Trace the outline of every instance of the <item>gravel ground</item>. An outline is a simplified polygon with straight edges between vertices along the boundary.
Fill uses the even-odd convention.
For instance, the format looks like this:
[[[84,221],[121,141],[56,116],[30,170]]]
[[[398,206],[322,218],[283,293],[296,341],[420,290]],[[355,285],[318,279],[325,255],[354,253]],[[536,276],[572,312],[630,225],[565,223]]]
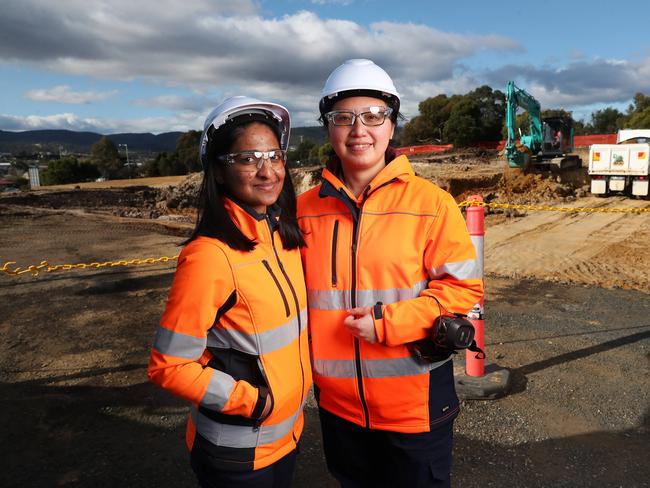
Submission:
[[[0,397],[2,433],[0,487],[195,486],[183,444],[185,405],[147,382],[145,369],[153,332],[161,313],[174,268],[168,264],[145,267],[70,272],[31,277],[0,277]],[[453,487],[650,487],[650,465],[647,454],[650,436],[650,299],[642,292],[513,280],[487,276],[486,337],[488,360],[512,371],[512,389],[500,400],[466,400],[457,423],[453,477]],[[0,213],[0,261],[31,263],[47,258],[54,262],[83,262],[98,256],[108,259],[174,254],[180,237],[159,232],[158,227],[53,213],[36,216],[4,207]],[[312,402],[306,409],[306,428],[294,486],[316,488],[337,486],[327,474],[322,455],[316,410]]]

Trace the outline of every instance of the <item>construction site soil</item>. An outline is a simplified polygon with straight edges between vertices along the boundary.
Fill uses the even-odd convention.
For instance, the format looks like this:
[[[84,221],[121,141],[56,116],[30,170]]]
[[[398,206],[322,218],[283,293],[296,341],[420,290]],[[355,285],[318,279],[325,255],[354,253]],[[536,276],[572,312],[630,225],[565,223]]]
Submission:
[[[459,202],[476,193],[489,203],[508,203],[514,206],[486,208],[485,264],[486,282],[485,320],[488,369],[497,366],[509,369],[512,383],[503,397],[493,400],[463,400],[462,411],[455,425],[453,487],[650,487],[650,318],[650,214],[637,212],[650,207],[650,201],[617,196],[602,199],[590,196],[584,168],[559,174],[510,170],[495,154],[472,151],[410,158],[417,173],[451,192]],[[188,406],[147,382],[146,365],[154,331],[164,306],[175,265],[174,261],[145,265],[96,268],[14,276],[0,273],[0,397],[1,407],[0,486],[15,487],[132,487],[196,487],[184,446],[184,424]],[[194,201],[201,175],[186,177],[74,185],[0,196],[0,265],[13,260],[6,271],[41,263],[74,264],[176,256],[195,219]],[[327,472],[323,458],[316,405],[311,397],[306,407],[306,425],[294,487],[337,487]],[[318,182],[320,168],[292,170],[300,192]],[[570,212],[554,210],[547,206],[575,209]]]

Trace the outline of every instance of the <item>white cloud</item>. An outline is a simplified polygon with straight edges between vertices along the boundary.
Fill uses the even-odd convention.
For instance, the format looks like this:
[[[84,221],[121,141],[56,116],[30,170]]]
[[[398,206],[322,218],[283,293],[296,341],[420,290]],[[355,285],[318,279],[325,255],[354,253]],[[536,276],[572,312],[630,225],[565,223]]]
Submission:
[[[549,60],[546,65],[508,65],[486,72],[472,72],[464,63],[486,51],[505,54],[522,52],[522,45],[507,36],[450,33],[415,23],[379,22],[366,26],[349,20],[325,19],[308,10],[272,19],[263,16],[257,0],[146,0],[135,2],[131,0],[62,0],[54,3],[37,0],[5,0],[0,18],[0,62],[32,66],[54,72],[110,80],[134,80],[194,91],[196,96],[185,97],[173,94],[133,100],[136,106],[162,108],[173,112],[169,118],[150,118],[134,121],[132,125],[153,124],[146,131],[165,131],[178,126],[201,127],[203,117],[226,96],[242,94],[271,99],[289,107],[295,126],[316,124],[318,94],[327,75],[346,58],[363,57],[373,59],[392,76],[403,99],[403,110],[407,116],[417,115],[417,104],[428,97],[444,94],[464,93],[484,84],[503,90],[508,79],[516,79],[545,106],[577,107],[626,101],[637,91],[650,92],[650,58],[638,61],[587,59],[578,51],[571,53],[570,64],[561,65],[559,60]],[[108,92],[75,92],[67,86],[29,92],[31,99],[60,101],[64,103],[88,103],[112,95]],[[73,119],[62,118],[59,123],[68,125],[96,123],[105,128],[129,121]],[[318,3],[348,2],[352,0],[311,0]]]
[[[411,84],[440,82],[453,79],[460,61],[485,49],[508,51],[520,49],[516,42],[501,36],[469,36],[444,32],[423,25],[380,22],[367,27],[351,21],[321,18],[312,12],[304,11],[278,18],[264,18],[258,13],[254,2],[187,0],[181,4],[171,0],[138,2],[119,0],[109,3],[99,0],[68,0],[51,4],[35,0],[14,0],[4,9],[0,24],[0,31],[7,33],[0,48],[0,61],[29,63],[55,72],[113,80],[144,80],[202,91],[259,96],[265,93],[274,93],[274,99],[296,112],[296,123],[315,123],[318,92],[330,71],[346,59],[359,56],[373,59],[392,75],[399,90],[408,95]],[[183,99],[137,100],[139,105],[154,104],[171,108],[184,106]],[[48,25],[48,29],[34,29],[34,25]],[[407,53],[417,53],[417,62]]]
[[[64,129],[78,131],[88,131],[106,134],[126,132],[145,133],[149,132],[156,133],[175,131],[181,131],[196,130],[202,127],[203,117],[196,114],[177,115],[172,119],[165,117],[151,117],[125,120],[100,118],[84,118],[72,113],[62,113],[44,116],[35,115],[17,116],[6,114],[0,114],[0,126],[4,130],[16,131],[31,130]]]
[[[210,105],[213,102],[207,97],[194,96],[190,97],[170,94],[152,97],[136,99],[132,101],[133,105],[144,107],[154,107],[177,111],[191,111],[200,112]]]
[[[637,62],[617,59],[597,59],[576,61],[561,67],[550,66],[514,65],[504,66],[485,74],[491,86],[504,87],[507,80],[515,80],[519,86],[539,100],[543,108],[561,108],[590,106],[596,103],[601,103],[610,105],[629,101],[635,92],[650,92],[650,57]]]
[[[69,104],[88,104],[93,102],[102,101],[116,94],[117,90],[99,92],[95,91],[72,91],[69,85],[60,85],[51,88],[31,90],[26,93],[25,97],[31,100],[41,102],[55,102]]]
[[[353,0],[311,0],[311,3],[317,5],[327,5],[329,4],[345,6],[349,5],[353,3]]]

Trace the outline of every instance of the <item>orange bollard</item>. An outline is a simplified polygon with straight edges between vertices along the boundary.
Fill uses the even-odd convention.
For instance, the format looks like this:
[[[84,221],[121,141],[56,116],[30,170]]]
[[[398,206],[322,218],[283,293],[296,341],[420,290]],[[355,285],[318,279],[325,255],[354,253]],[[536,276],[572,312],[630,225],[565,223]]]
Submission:
[[[466,224],[476,251],[480,277],[483,279],[484,239],[484,206],[471,206],[466,208]],[[475,328],[475,340],[478,347],[485,351],[484,340],[484,302],[482,297],[480,301],[467,316]],[[477,354],[466,349],[466,375],[474,377],[479,377],[484,376],[485,372],[484,358],[476,358]],[[482,197],[478,195],[473,195],[468,198],[468,201],[474,201],[483,202]]]

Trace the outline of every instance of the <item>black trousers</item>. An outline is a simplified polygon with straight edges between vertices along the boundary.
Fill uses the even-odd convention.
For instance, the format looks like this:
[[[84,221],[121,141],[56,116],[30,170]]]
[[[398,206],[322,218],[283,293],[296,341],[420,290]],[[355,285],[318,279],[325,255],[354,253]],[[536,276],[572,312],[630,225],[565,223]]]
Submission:
[[[453,419],[430,432],[424,433],[409,434],[367,429],[344,420],[320,408],[320,416],[324,448],[328,469],[344,488],[376,488],[380,487],[393,488],[451,488],[450,476],[452,457]]]
[[[197,477],[201,488],[289,488],[291,485],[296,461],[297,451],[295,450],[269,466],[253,471],[235,471],[220,469],[213,466],[205,456],[192,453],[191,458],[191,466]]]

